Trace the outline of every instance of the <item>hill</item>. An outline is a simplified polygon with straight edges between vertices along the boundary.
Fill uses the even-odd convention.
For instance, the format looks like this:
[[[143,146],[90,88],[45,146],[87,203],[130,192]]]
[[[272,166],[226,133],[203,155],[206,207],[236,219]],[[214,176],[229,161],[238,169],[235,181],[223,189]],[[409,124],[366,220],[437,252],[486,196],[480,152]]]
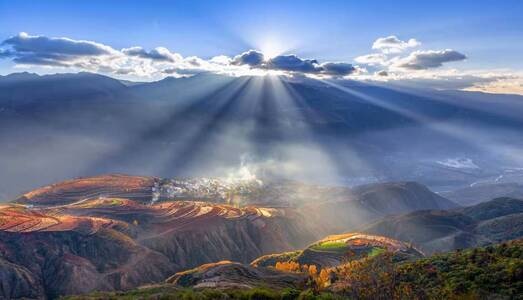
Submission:
[[[338,195],[333,197],[328,194],[325,195],[329,201],[317,202],[306,206],[305,210],[310,211],[314,211],[318,218],[317,223],[322,224],[328,224],[328,227],[334,229],[333,232],[339,232],[348,230],[352,230],[370,221],[378,219],[387,215],[409,212],[425,209],[448,209],[458,207],[458,205],[434,193],[424,186],[418,183],[412,182],[392,182],[390,183],[378,183],[355,187],[347,192],[342,198]]]
[[[312,244],[303,250],[299,251],[278,254],[274,254],[263,256],[253,261],[250,265],[266,267],[274,266],[278,263],[285,263],[294,262],[303,265],[315,265],[318,269],[325,268],[334,267],[351,260],[359,260],[363,258],[375,256],[387,252],[393,254],[396,261],[399,261],[421,257],[422,253],[405,243],[382,236],[377,236],[358,233],[349,233],[345,234],[329,236]]]
[[[309,274],[307,282],[303,286],[303,272],[280,271],[264,267],[250,267],[229,262],[224,262],[208,265],[173,276],[168,283],[152,286],[146,286],[130,292],[98,293],[67,299],[119,299],[156,297],[179,299],[190,298],[205,299],[392,299],[517,299],[523,292],[523,243],[521,239],[497,245],[452,252],[398,263],[393,260],[393,256],[385,252],[377,255],[347,262],[313,276]],[[260,278],[260,274],[269,275],[266,282],[280,278],[285,279],[274,284],[265,284],[263,288],[240,284],[243,282],[253,282]],[[222,282],[226,283],[228,278],[234,278],[234,285],[218,285]],[[193,288],[181,288],[179,284],[182,283]],[[294,284],[287,284],[289,278],[294,278]]]
[[[523,200],[507,198],[499,198],[473,206],[444,211],[440,210],[433,210],[417,211],[411,213],[386,217],[363,228],[364,232],[389,236],[398,239],[411,242],[419,247],[424,251],[430,253],[479,246],[508,240],[521,237],[523,233],[523,229],[521,225],[521,215],[523,207]]]
[[[505,183],[490,183],[480,184],[441,193],[442,196],[464,206],[472,205],[491,200],[496,198],[507,197],[519,199],[523,199],[523,184],[514,182],[509,182]]]
[[[7,204],[0,207],[0,273],[9,281],[3,281],[0,298],[43,297],[83,293],[95,290],[124,290],[145,284],[158,282],[179,271],[206,263],[227,259],[233,259],[243,262],[248,262],[263,254],[297,248],[314,239],[316,235],[302,222],[303,218],[294,212],[270,208],[254,207],[237,208],[223,204],[216,204],[201,202],[166,201],[152,205],[123,198],[98,198],[89,200],[82,200],[64,205],[30,207],[19,204]]]

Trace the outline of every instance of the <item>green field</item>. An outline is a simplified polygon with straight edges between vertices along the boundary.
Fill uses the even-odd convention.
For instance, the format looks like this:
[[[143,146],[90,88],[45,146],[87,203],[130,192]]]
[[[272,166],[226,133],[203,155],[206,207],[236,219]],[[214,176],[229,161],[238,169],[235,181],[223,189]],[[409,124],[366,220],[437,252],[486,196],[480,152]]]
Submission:
[[[343,241],[325,241],[312,246],[311,249],[319,251],[343,251],[347,249],[347,244]]]
[[[373,247],[371,251],[369,252],[368,256],[370,257],[374,257],[381,254],[386,252],[387,251],[383,248],[379,247]]]

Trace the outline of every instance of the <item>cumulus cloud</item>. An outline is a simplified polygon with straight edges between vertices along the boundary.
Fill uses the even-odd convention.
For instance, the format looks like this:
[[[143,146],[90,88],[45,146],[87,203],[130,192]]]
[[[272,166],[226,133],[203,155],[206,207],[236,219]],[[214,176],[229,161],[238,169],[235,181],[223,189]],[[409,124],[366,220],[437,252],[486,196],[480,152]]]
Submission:
[[[283,74],[325,76],[325,77],[370,76],[387,80],[411,74],[419,74],[424,72],[412,72],[412,70],[425,70],[439,67],[447,62],[463,60],[465,55],[453,50],[427,51],[415,51],[409,53],[406,51],[421,44],[415,39],[401,40],[395,36],[391,36],[377,39],[372,46],[377,52],[354,58],[357,65],[346,62],[321,62],[315,59],[305,59],[293,54],[276,56],[271,58],[265,57],[261,51],[249,50],[235,56],[219,55],[206,60],[196,56],[185,57],[164,47],[157,47],[150,50],[137,46],[117,50],[109,46],[92,41],[76,40],[64,37],[55,37],[37,36],[21,33],[3,41],[0,45],[0,58],[11,59],[18,65],[38,65],[96,72],[143,78],[160,79],[166,76],[186,76],[204,72],[210,72],[238,76],[243,75],[264,74],[268,71],[276,71]]]
[[[406,57],[397,60],[394,64],[395,67],[412,70],[425,70],[427,69],[441,67],[443,63],[450,62],[465,60],[467,57],[463,54],[457,51],[449,49],[434,51],[435,50],[424,51],[415,51]]]
[[[74,40],[67,38],[51,38],[43,36],[32,36],[23,32],[2,42],[2,46],[10,47],[10,49],[2,49],[3,56],[7,56],[12,57],[15,62],[22,64],[52,65],[59,66],[68,65],[68,63],[87,56],[108,56],[117,54],[119,52],[110,47],[96,42],[81,40]]]
[[[250,50],[234,57],[232,61],[233,66],[234,65],[242,65],[257,66],[261,65],[264,61],[264,57],[263,53],[260,52],[255,50]]]
[[[176,53],[172,53],[166,48],[162,47],[158,47],[148,52],[141,47],[135,46],[137,47],[126,48],[122,49],[123,53],[129,56],[135,56],[143,58],[150,59],[154,61],[159,61],[174,62],[182,59],[181,55]]]
[[[357,62],[362,64],[373,65],[383,65],[385,64],[387,60],[387,56],[385,54],[381,53],[373,53],[371,54],[370,54],[359,56],[354,59]]]
[[[254,50],[250,50],[232,58],[232,64],[241,66],[242,65],[250,66],[252,68],[266,70],[272,70],[297,73],[310,74],[315,74],[337,76],[344,76],[353,73],[356,69],[352,64],[341,62],[327,62],[320,64],[317,60],[311,59],[303,59],[295,55],[280,55],[265,61],[263,54],[261,52]]]
[[[352,64],[339,62],[340,63],[329,62],[321,65],[322,71],[323,74],[337,76],[343,76],[348,75],[354,73],[357,69]]]
[[[384,53],[399,53],[403,51],[408,48],[414,48],[422,44],[416,40],[412,38],[407,41],[400,40],[400,39],[393,35],[379,38],[372,44],[372,49],[378,50]]]
[[[294,55],[281,55],[273,58],[268,61],[267,66],[270,70],[271,69],[296,72],[307,73],[319,73],[320,69],[319,64],[317,60],[302,59]]]

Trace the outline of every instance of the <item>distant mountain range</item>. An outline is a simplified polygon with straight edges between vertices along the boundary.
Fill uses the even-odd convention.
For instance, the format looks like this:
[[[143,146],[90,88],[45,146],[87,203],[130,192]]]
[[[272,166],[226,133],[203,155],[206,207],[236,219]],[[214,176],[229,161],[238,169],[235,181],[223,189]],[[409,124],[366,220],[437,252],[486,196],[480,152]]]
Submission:
[[[447,210],[423,210],[405,214],[386,217],[373,224],[365,226],[362,231],[375,234],[379,234],[405,241],[411,242],[427,253],[438,252],[480,246],[518,238],[523,235],[523,199],[499,198],[469,207]]]
[[[0,172],[0,197],[7,200],[32,187],[74,177],[116,172],[166,177],[183,176],[221,176],[240,164],[241,157],[250,157],[249,162],[267,177],[291,179],[313,182],[354,185],[379,181],[419,181],[439,191],[458,188],[483,180],[494,180],[507,169],[521,166],[523,162],[511,149],[518,149],[522,146],[520,129],[523,125],[523,97],[514,95],[491,95],[474,92],[419,90],[383,84],[347,81],[322,81],[304,78],[276,77],[230,77],[204,73],[188,78],[168,78],[155,82],[132,84],[101,75],[87,73],[44,75],[18,73],[0,77],[0,138],[3,146],[0,150],[0,170],[10,170]]]

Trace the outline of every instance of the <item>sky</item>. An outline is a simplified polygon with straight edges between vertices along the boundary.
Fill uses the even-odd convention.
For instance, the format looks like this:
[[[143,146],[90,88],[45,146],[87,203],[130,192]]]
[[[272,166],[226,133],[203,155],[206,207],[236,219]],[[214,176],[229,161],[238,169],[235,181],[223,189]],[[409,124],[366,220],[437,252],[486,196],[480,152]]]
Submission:
[[[281,74],[347,78],[366,80],[397,80],[431,86],[444,85],[495,92],[522,93],[523,51],[523,1],[287,1],[24,1],[0,1],[0,75],[23,71],[46,73],[87,71],[100,73],[123,79],[150,81],[169,76],[187,76],[199,72],[206,71],[236,75],[274,73]]]

